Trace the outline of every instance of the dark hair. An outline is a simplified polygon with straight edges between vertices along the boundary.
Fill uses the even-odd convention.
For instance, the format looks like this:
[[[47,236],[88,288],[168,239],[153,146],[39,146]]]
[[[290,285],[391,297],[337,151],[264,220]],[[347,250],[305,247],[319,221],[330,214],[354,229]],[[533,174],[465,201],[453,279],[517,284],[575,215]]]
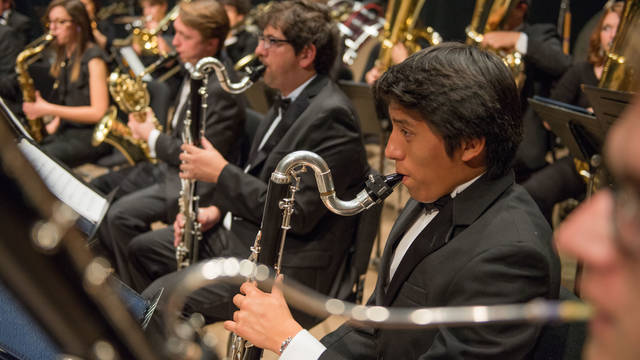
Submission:
[[[219,0],[219,1],[222,5],[226,5],[235,7],[237,13],[241,15],[245,15],[248,14],[251,9],[251,4],[250,0]]]
[[[403,62],[388,69],[373,86],[373,93],[377,104],[387,110],[389,104],[394,103],[412,111],[417,111],[432,131],[443,138],[447,154],[451,157],[454,151],[461,146],[461,140],[485,139],[485,159],[488,176],[494,178],[504,175],[511,166],[518,146],[522,138],[522,123],[518,90],[510,73],[500,58],[479,48],[457,43],[444,43],[420,51],[412,55]]]
[[[601,45],[601,33],[605,17],[610,13],[615,12],[621,19],[624,4],[625,3],[621,1],[616,2],[606,2],[603,13],[597,24],[594,28],[589,40],[588,62],[596,66],[604,64],[605,59],[607,55]]]
[[[71,71],[71,81],[76,81],[80,73],[81,63],[82,56],[90,43],[94,42],[94,39],[91,27],[91,21],[84,5],[80,0],[53,0],[49,5],[45,13],[45,17],[44,21],[48,23],[48,18],[49,14],[53,8],[60,6],[66,10],[73,22],[73,24],[77,29],[77,45],[72,56],[74,64]],[[57,77],[59,75],[61,64],[66,59],[65,49],[57,46],[56,51],[57,56],[55,61],[52,65],[50,71],[53,77]]]
[[[328,74],[334,64],[338,51],[339,32],[325,5],[302,0],[304,1],[288,1],[272,3],[265,12],[259,16],[257,23],[261,30],[269,25],[280,30],[294,49],[297,55],[306,46],[312,44],[316,47],[316,54],[314,65],[316,72],[320,74]]]
[[[163,4],[168,5],[168,0],[139,0],[139,6],[142,7],[145,2],[148,2],[150,6],[157,5],[161,5]]]
[[[204,40],[218,38],[223,42],[229,32],[230,26],[227,15],[222,6],[218,1],[212,0],[195,0],[190,2],[181,2],[179,15],[182,22],[186,25],[194,29],[199,32]],[[218,45],[222,48],[222,42]]]

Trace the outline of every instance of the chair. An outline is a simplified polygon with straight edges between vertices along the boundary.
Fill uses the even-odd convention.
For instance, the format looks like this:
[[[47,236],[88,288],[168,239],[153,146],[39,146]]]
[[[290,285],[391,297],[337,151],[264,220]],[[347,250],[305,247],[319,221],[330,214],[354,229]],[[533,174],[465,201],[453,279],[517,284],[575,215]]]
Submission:
[[[548,324],[543,327],[537,343],[534,349],[534,360],[580,360],[582,356],[582,350],[586,337],[586,323],[563,323],[561,324]],[[579,300],[577,296],[564,287],[560,288],[559,300]]]
[[[333,285],[329,295],[342,300],[353,302],[362,303],[364,282],[365,277],[371,255],[372,247],[378,231],[382,210],[382,204],[379,204],[359,214],[355,236],[355,240],[338,272],[336,277],[337,281]]]

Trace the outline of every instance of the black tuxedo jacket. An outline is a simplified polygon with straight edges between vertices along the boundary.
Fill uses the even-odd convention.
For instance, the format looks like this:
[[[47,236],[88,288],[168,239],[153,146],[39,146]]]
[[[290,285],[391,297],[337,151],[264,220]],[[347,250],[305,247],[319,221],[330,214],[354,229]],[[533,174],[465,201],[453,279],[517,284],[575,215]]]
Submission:
[[[205,126],[205,136],[218,151],[227,159],[234,157],[239,150],[239,141],[245,122],[244,96],[231,94],[222,89],[216,75],[212,71],[207,86],[208,93]],[[158,159],[163,161],[160,165],[164,173],[163,185],[167,200],[168,218],[174,218],[178,210],[177,200],[181,186],[178,174],[180,162],[179,157],[181,151],[180,147],[183,143],[181,135],[184,129],[184,121],[186,117],[186,112],[189,107],[189,99],[180,112],[176,126],[172,128],[170,133],[161,133],[157,139],[156,146],[156,154]],[[226,55],[219,57],[226,67],[232,81],[236,81],[232,64]],[[201,182],[198,185],[198,193],[203,195],[212,193],[213,184]],[[176,107],[180,100],[176,99]]]
[[[337,85],[324,75],[317,75],[289,107],[278,126],[260,152],[256,149],[270,126],[271,121],[263,121],[259,126],[252,144],[252,152],[257,153],[250,165],[247,174],[242,167],[227,165],[220,175],[212,203],[233,214],[232,230],[225,233],[232,237],[228,246],[236,246],[236,250],[229,248],[222,254],[246,257],[258,231],[263,213],[268,181],[277,164],[285,155],[298,150],[307,150],[317,153],[327,162],[333,177],[338,198],[351,199],[363,186],[368,167],[360,129],[356,114],[350,102]],[[319,291],[327,293],[330,289],[337,271],[352,243],[357,216],[347,217],[331,213],[321,202],[312,169],[301,175],[300,190],[296,192],[294,211],[284,250],[283,273]],[[265,119],[270,119],[276,110],[272,108]]]
[[[539,297],[552,299],[557,297],[559,289],[559,262],[551,243],[551,230],[530,197],[522,187],[514,184],[513,174],[494,180],[488,180],[483,176],[452,200],[452,222],[450,228],[435,238],[426,237],[424,232],[418,236],[403,258],[386,290],[385,285],[392,250],[388,247],[402,237],[422,210],[418,202],[410,200],[392,228],[383,257],[377,286],[368,303],[393,307],[428,307],[522,303]],[[539,332],[538,326],[512,325],[429,329],[421,330],[380,330],[344,325],[321,341],[328,347],[321,359],[373,359],[377,358],[400,359],[524,359],[529,357]]]

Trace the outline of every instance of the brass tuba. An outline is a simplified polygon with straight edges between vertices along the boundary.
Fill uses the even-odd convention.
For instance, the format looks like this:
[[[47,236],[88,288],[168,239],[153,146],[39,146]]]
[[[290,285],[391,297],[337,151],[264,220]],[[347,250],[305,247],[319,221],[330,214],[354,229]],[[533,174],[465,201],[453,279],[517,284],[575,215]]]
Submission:
[[[33,80],[28,72],[28,68],[37,58],[33,56],[41,53],[51,42],[54,38],[51,34],[47,33],[29,44],[26,49],[19,53],[16,59],[15,71],[16,71],[24,102],[31,102],[35,101],[35,89]],[[45,129],[42,118],[37,118],[35,119],[28,119],[28,124],[29,132],[36,142],[41,142],[45,135]]]
[[[599,87],[621,91],[636,91],[638,86],[633,65],[629,63],[626,52],[630,49],[634,40],[633,34],[638,31],[640,24],[640,0],[627,0],[624,7],[622,15],[614,41],[605,61],[601,78],[599,83]]]
[[[149,66],[143,72],[132,78],[127,74],[122,74],[118,71],[111,73],[108,80],[109,90],[113,99],[123,111],[134,114],[135,119],[143,123],[146,118],[146,112],[149,107],[150,97],[146,85],[142,80],[145,75],[151,73],[161,65],[176,58],[177,54],[173,53],[160,59]],[[128,162],[132,165],[140,161],[148,161],[155,163],[156,159],[151,156],[147,143],[143,140],[134,138],[129,128],[117,119],[117,109],[112,105],[94,129],[92,140],[92,146],[98,146],[103,142],[107,142],[123,153]],[[154,117],[155,127],[161,131],[162,127]]]
[[[380,40],[381,46],[379,56],[376,65],[384,72],[391,64],[392,47],[401,41],[406,47],[410,55],[411,54],[420,50],[420,46],[417,42],[418,39],[422,38],[428,41],[431,45],[436,45],[442,42],[441,36],[433,28],[429,27],[421,29],[416,28],[417,19],[426,0],[420,0],[402,1],[390,0],[387,6],[387,10],[385,16],[385,23]]]
[[[483,41],[484,35],[489,32],[502,29],[508,19],[511,12],[518,3],[518,0],[476,0],[475,8],[470,25],[466,29],[467,39],[466,43],[470,45],[478,45]],[[524,67],[523,55],[516,51],[509,52],[499,49],[488,49],[501,57],[503,61],[510,71],[519,89],[524,83],[525,78]]]

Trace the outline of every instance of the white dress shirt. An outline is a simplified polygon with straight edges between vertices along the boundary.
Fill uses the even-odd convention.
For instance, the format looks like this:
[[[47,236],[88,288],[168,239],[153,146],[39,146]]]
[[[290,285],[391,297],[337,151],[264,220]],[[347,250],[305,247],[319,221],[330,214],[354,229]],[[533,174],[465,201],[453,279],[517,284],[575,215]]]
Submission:
[[[305,330],[302,330],[296,335],[282,353],[280,359],[292,360],[295,359],[316,360],[327,349],[322,343]],[[440,212],[436,209],[432,209],[419,215],[400,241],[393,255],[390,267],[389,275],[391,279],[405,254],[413,242],[422,231],[435,217]],[[462,184],[455,188],[451,195],[453,199],[478,179],[482,174],[469,181]]]
[[[278,114],[269,128],[263,137],[258,147],[258,152],[262,149],[269,138],[282,118],[282,114],[280,108],[277,108]],[[310,83],[317,75],[314,75],[299,86],[283,99],[290,99],[292,104],[302,92]],[[232,218],[232,212],[227,212],[223,220],[223,225],[227,230],[231,230]],[[245,173],[247,173],[252,164],[247,164],[244,170]]]

